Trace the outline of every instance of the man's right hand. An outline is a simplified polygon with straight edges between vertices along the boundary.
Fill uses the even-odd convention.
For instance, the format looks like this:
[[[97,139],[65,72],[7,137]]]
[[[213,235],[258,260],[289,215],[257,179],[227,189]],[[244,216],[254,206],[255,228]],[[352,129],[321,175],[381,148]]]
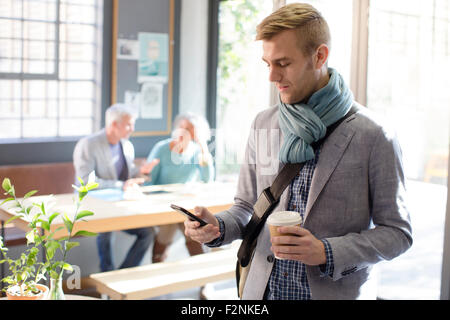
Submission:
[[[220,236],[219,223],[216,217],[204,207],[194,207],[194,214],[208,223],[205,227],[200,227],[200,223],[196,221],[192,221],[187,218],[184,223],[185,229],[185,235],[196,241],[200,243],[207,243],[212,241]]]

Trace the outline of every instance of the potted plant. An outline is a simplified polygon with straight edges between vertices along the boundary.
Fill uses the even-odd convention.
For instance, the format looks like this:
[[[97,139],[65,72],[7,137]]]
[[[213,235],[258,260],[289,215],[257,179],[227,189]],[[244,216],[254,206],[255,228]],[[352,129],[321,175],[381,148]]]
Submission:
[[[3,244],[1,237],[0,238],[0,250],[3,255],[4,259],[0,261],[0,263],[8,262],[11,275],[1,280],[9,285],[5,290],[9,300],[39,300],[45,298],[49,290],[47,286],[38,283],[40,279],[44,278],[43,273],[46,271],[42,268],[43,263],[37,261],[37,254],[39,250],[35,246],[29,247],[26,251],[22,253],[18,259],[14,260],[7,256],[7,249]]]
[[[74,225],[85,217],[94,215],[92,211],[80,210],[81,203],[89,191],[98,187],[98,183],[89,181],[86,185],[80,177],[81,187],[73,186],[79,195],[74,198],[75,209],[71,219],[66,213],[47,211],[45,202],[29,204],[31,197],[38,191],[34,190],[29,192],[21,200],[16,197],[14,188],[9,179],[5,178],[1,186],[5,191],[5,195],[9,196],[0,205],[1,206],[8,202],[13,202],[13,206],[8,209],[15,211],[15,215],[5,223],[8,223],[19,218],[27,221],[30,231],[26,232],[27,248],[18,260],[13,260],[7,257],[0,262],[9,264],[9,268],[12,275],[1,280],[7,283],[7,293],[17,286],[24,288],[20,292],[28,293],[35,292],[41,279],[46,279],[46,274],[50,279],[50,288],[46,298],[53,300],[65,299],[62,289],[62,278],[64,270],[73,271],[72,266],[66,260],[68,252],[73,248],[79,245],[79,242],[73,241],[73,237],[84,236],[95,236],[96,233],[81,230],[73,234]],[[52,231],[52,224],[58,216],[61,216],[64,225]],[[40,263],[37,259],[37,254],[42,246],[45,250],[45,261]],[[54,233],[66,228],[67,235],[59,239],[55,238]],[[0,241],[1,253],[6,256],[7,250]],[[58,250],[63,258],[58,258]]]

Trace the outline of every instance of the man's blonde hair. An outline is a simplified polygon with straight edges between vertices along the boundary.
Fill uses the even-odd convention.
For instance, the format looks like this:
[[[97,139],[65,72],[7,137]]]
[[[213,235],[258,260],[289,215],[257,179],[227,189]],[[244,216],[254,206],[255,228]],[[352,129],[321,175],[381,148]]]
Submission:
[[[319,11],[309,4],[303,3],[293,3],[282,7],[265,18],[257,27],[257,31],[256,40],[268,40],[282,31],[292,29],[296,29],[300,48],[305,55],[312,55],[321,44],[326,44],[329,48],[331,44],[330,30],[327,23]]]

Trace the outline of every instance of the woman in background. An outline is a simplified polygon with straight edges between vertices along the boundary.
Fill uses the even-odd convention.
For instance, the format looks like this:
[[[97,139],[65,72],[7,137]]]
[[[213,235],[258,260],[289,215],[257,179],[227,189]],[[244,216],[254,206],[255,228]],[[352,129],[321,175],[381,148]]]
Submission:
[[[214,179],[214,169],[213,160],[207,146],[207,142],[211,137],[209,125],[203,117],[190,113],[185,113],[177,116],[174,121],[174,128],[171,138],[166,139],[159,142],[154,146],[149,155],[147,160],[152,161],[156,159],[159,163],[153,169],[150,174],[150,181],[145,185],[154,185],[180,183],[185,183],[198,181],[209,182]],[[155,239],[152,257],[152,262],[161,262],[165,260],[167,256],[167,250],[173,240],[176,230],[180,229],[184,232],[184,226],[182,222],[178,224],[159,226],[159,231]],[[198,254],[203,253],[202,245],[186,236],[186,246],[191,256]]]

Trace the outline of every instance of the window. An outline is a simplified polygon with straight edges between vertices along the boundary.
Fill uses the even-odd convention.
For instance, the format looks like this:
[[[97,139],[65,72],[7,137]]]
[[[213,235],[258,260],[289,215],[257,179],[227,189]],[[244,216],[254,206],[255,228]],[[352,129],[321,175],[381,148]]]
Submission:
[[[337,1],[329,0],[303,0],[301,1],[287,0],[286,4],[298,2],[306,3],[310,4],[320,11],[323,16],[328,23],[331,35],[331,48],[328,66],[337,70],[343,77],[348,86],[350,86],[350,69],[352,45],[352,8],[353,0],[341,0]]]
[[[414,243],[411,249],[392,261],[380,263],[380,275],[379,296],[388,299],[439,299],[440,295],[445,213],[447,193],[447,172],[450,120],[450,93],[448,89],[446,70],[450,70],[450,0],[425,1],[413,0],[400,0],[396,1],[378,0],[370,2],[367,92],[367,104],[368,108],[384,115],[393,122],[402,148],[408,198],[413,230]]]
[[[219,52],[217,76],[217,103],[216,112],[217,116],[216,149],[216,170],[218,179],[225,179],[230,176],[236,177],[243,159],[246,143],[246,139],[249,135],[251,123],[256,114],[269,106],[270,86],[267,69],[262,60],[262,50],[261,41],[255,41],[257,24],[272,11],[272,1],[235,0],[237,1],[219,1]]]
[[[99,94],[101,43],[103,0],[0,0],[0,139],[13,139],[78,136],[92,133],[99,121],[100,98]]]

